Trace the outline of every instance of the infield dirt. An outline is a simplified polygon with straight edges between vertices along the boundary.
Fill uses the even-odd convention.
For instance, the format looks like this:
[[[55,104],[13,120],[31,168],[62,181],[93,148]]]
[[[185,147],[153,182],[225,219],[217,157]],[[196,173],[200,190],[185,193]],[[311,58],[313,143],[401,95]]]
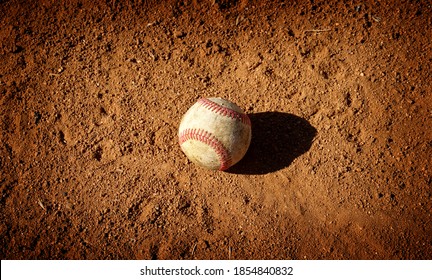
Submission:
[[[223,0],[147,1],[36,1],[2,0],[0,4],[0,167],[0,257],[7,259],[432,259],[432,165],[432,68],[432,7],[429,1],[230,1]],[[178,146],[177,130],[181,117],[201,97],[221,97],[233,101],[249,114],[252,124],[252,143],[244,159],[226,172],[208,171],[189,162]]]

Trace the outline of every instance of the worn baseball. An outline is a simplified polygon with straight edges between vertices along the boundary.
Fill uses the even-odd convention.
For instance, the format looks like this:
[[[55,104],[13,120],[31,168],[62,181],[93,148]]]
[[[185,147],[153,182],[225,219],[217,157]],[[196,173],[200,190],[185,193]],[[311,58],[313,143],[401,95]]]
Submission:
[[[227,100],[220,98],[201,98],[186,112],[181,121],[179,128],[179,143],[182,150],[191,161],[207,169],[220,170],[225,170],[240,161],[246,153],[250,144],[251,138],[251,123],[249,117],[235,104]]]

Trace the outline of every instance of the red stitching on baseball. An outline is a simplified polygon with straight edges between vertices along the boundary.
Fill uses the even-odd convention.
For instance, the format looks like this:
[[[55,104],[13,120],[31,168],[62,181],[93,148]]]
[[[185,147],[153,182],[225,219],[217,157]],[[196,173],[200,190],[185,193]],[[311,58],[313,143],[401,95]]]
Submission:
[[[194,140],[199,141],[208,145],[215,151],[219,158],[220,166],[219,170],[225,170],[231,166],[232,159],[228,151],[218,139],[211,133],[201,129],[192,129],[188,128],[190,129],[186,129],[179,134],[179,141],[180,145],[189,140]]]
[[[225,116],[230,117],[230,118],[239,120],[244,124],[251,126],[251,123],[249,118],[246,114],[237,112],[231,109],[222,106],[206,98],[202,98],[197,101],[197,102],[209,110],[222,115]]]

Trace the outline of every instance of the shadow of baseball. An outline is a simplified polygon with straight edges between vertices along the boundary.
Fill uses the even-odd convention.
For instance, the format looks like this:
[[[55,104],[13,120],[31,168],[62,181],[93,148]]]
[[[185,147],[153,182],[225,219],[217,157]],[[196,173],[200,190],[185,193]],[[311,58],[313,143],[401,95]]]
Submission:
[[[289,113],[275,112],[263,112],[259,113],[249,114],[252,125],[252,139],[248,151],[242,160],[227,170],[228,173],[241,174],[260,175],[270,173],[284,168],[290,165],[294,159],[307,152],[310,148],[317,131],[309,122],[302,118]]]

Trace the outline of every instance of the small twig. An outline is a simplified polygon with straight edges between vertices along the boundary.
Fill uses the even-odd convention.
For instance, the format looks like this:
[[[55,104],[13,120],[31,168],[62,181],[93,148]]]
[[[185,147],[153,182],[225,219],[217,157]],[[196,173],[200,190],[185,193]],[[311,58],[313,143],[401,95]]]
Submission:
[[[195,243],[192,249],[192,252],[191,253],[193,258],[195,250],[197,245],[197,243]]]
[[[152,60],[156,60],[156,57],[153,50],[148,52],[150,57],[151,57]]]
[[[146,25],[146,27],[150,27],[154,25],[158,24],[158,21],[154,21],[149,23]]]
[[[38,199],[37,202],[40,207],[45,211],[46,211],[46,209],[40,199]]]
[[[235,24],[236,26],[245,19],[244,18],[244,17],[240,15],[238,15],[236,19],[236,23]]]
[[[381,18],[378,16],[373,15],[372,18],[374,21],[379,22],[381,21]]]
[[[307,32],[326,32],[331,31],[330,27],[329,29],[315,29],[307,30],[303,31],[306,33]]]

